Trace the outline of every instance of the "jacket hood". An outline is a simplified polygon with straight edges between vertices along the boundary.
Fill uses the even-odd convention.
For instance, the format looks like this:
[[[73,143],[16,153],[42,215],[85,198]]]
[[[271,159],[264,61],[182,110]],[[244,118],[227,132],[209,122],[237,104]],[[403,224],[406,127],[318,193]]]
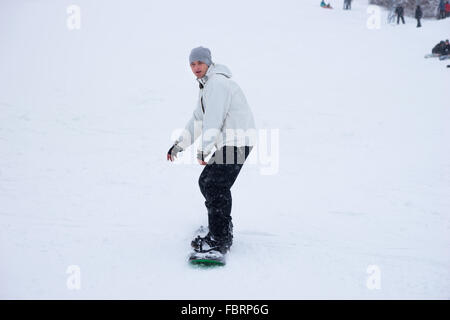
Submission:
[[[224,66],[226,65],[218,64],[211,64],[205,76],[208,77],[209,77],[214,74],[219,74],[223,75],[228,78],[232,78],[232,74],[228,67]]]
[[[224,65],[218,64],[213,64],[215,63],[211,64],[208,70],[203,78],[197,80],[200,84],[201,89],[203,85],[205,85],[209,78],[215,74],[223,75],[227,78],[231,78],[232,74],[228,67]]]

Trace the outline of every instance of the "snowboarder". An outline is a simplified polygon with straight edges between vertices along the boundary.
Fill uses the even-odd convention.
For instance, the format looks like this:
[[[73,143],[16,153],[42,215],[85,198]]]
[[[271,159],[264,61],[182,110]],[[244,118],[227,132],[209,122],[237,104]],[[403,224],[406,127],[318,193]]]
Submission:
[[[403,24],[405,24],[404,15],[404,8],[400,5],[399,4],[396,8],[395,14],[396,12],[397,16],[397,23],[398,25],[401,18]]]
[[[421,23],[420,20],[422,18],[423,14],[422,10],[420,6],[421,5],[417,5],[415,13],[415,17],[417,20],[417,28],[421,27]]]
[[[175,142],[167,154],[167,160],[173,161],[179,152],[183,151],[192,144],[202,134],[201,143],[197,152],[198,163],[205,166],[199,178],[199,184],[200,190],[204,197],[208,215],[209,232],[205,237],[197,236],[190,245],[198,252],[209,252],[214,251],[224,254],[228,251],[232,244],[233,234],[231,211],[232,199],[230,190],[254,145],[254,139],[247,133],[255,128],[253,114],[240,87],[231,78],[231,73],[226,66],[212,62],[210,49],[203,47],[192,48],[189,58],[190,67],[197,79],[200,89],[198,102],[191,118],[188,122],[183,133]],[[207,163],[206,159],[214,147],[217,148]],[[196,130],[197,126],[202,129]]]

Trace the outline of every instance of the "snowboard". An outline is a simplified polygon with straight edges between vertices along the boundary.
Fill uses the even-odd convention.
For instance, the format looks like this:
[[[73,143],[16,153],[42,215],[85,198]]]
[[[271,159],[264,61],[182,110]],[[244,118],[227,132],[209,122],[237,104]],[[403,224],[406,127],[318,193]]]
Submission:
[[[450,59],[450,55],[441,55],[439,58],[439,60],[445,60]]]
[[[203,267],[212,267],[223,266],[226,264],[225,257],[222,253],[216,251],[204,252],[198,252],[193,249],[189,256],[188,261],[190,265],[194,266]],[[203,237],[207,235],[208,231],[209,231],[207,227],[201,226],[196,231],[195,236],[199,235],[199,236]]]
[[[194,266],[206,267],[210,267],[225,266],[226,262],[224,257],[226,256],[221,253],[216,251],[206,252],[198,252],[194,251],[190,254],[189,259],[189,263]]]
[[[437,54],[428,54],[423,57],[425,58],[431,58],[438,57],[441,55]]]

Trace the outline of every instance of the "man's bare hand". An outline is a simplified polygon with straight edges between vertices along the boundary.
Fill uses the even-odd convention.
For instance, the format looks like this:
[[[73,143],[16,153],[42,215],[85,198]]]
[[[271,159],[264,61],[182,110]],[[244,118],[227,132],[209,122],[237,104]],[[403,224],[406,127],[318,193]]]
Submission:
[[[202,165],[207,165],[207,162],[203,161],[204,160],[197,159],[199,164]]]

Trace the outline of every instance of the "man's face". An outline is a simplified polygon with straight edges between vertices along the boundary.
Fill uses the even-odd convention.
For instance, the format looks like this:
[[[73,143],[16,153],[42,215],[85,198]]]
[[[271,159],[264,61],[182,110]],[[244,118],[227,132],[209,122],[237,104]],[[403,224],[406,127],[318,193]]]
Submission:
[[[198,79],[203,78],[206,73],[208,69],[208,65],[200,61],[195,61],[190,64],[191,68],[191,69],[194,74]]]

